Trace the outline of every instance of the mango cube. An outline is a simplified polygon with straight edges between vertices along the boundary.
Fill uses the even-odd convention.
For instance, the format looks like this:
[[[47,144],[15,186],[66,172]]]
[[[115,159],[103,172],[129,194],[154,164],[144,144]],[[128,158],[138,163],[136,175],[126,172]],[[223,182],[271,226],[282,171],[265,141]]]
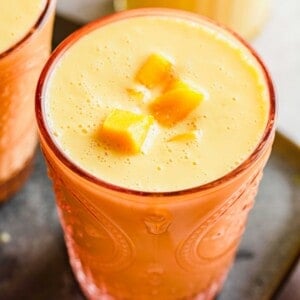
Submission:
[[[190,88],[188,84],[185,82],[175,77],[173,78],[171,78],[171,79],[166,86],[165,91],[168,91],[181,88],[184,89],[184,88],[188,89]]]
[[[137,89],[133,88],[127,88],[126,90],[127,92],[129,97],[133,99],[139,101],[137,102],[142,102],[145,96],[143,92]]]
[[[160,124],[164,125],[169,127],[181,121],[185,118],[202,102],[204,98],[204,94],[199,91],[195,90],[191,88],[188,85],[176,87],[166,92],[157,98],[151,103],[149,108],[151,112]]]
[[[160,55],[156,54],[152,54],[146,61],[139,70],[136,76],[136,79],[142,84],[149,88],[152,88],[168,80],[168,79],[171,75],[172,71],[172,64],[167,59]]]
[[[150,129],[151,125],[155,122],[152,116],[148,115],[139,114],[128,111],[116,109],[109,114],[105,120],[101,129],[100,134],[101,138],[117,151],[119,151],[134,154],[141,152],[141,149]]]
[[[199,130],[193,130],[188,132],[187,132],[175,135],[176,136],[171,137],[168,141],[173,142],[186,142],[196,140],[200,138],[201,136],[201,131]]]

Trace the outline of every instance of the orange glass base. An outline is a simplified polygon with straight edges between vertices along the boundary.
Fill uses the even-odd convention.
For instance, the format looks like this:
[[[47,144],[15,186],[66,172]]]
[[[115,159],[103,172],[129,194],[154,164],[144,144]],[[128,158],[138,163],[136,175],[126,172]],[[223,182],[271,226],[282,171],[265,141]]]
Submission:
[[[19,171],[18,172],[13,174],[9,179],[4,181],[0,181],[0,203],[5,201],[7,200],[18,191],[20,190],[25,183],[29,176],[33,168],[33,157],[31,157],[25,164],[23,168]]]

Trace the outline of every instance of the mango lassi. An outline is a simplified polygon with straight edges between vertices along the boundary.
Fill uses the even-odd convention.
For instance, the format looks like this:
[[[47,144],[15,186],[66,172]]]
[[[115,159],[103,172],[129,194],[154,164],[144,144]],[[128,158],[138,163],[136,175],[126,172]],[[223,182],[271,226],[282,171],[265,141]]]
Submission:
[[[242,0],[238,1],[234,0],[223,0],[219,1],[215,0],[142,0],[114,0],[115,8],[118,10],[130,9],[142,7],[165,7],[181,9],[201,14],[227,26],[238,33],[245,38],[250,39],[254,37],[260,30],[267,17],[270,7],[270,0]]]
[[[53,138],[60,148],[74,163],[94,176],[112,184],[134,190],[158,192],[174,191],[192,188],[215,180],[227,174],[249,157],[261,139],[267,123],[269,110],[269,96],[264,76],[260,66],[247,48],[227,34],[216,32],[213,27],[201,26],[190,21],[171,19],[163,17],[143,17],[117,22],[91,32],[71,46],[61,57],[51,73],[45,93],[45,115]],[[108,115],[116,109],[153,116],[157,119],[145,150],[132,156],[117,152],[99,138],[97,133]],[[187,92],[187,88],[183,89],[181,94],[164,93],[159,90],[161,84],[147,84],[139,73],[146,66],[147,60],[155,54],[166,57],[172,68],[173,76],[177,77],[202,95],[201,102],[192,112],[187,111],[182,119],[173,126],[165,126],[171,106],[178,112],[183,113],[188,100],[183,98]],[[171,139],[177,135],[187,133],[196,130],[201,132],[201,137],[182,142]],[[162,106],[162,97],[170,97],[158,120],[155,110]],[[127,89],[134,89],[141,92],[141,98],[131,93]],[[153,70],[157,63],[152,61]]]
[[[191,299],[212,300],[220,290],[232,263],[257,191],[263,168],[269,156],[274,135],[275,102],[271,81],[263,65],[251,49],[225,30],[195,15],[181,11],[148,9],[129,11],[98,20],[84,27],[65,40],[54,52],[41,75],[37,91],[36,110],[42,149],[47,162],[48,172],[53,181],[59,215],[64,232],[71,265],[83,291],[88,299],[156,299],[160,300]]]
[[[45,7],[48,0],[38,0],[22,1],[14,0],[12,1],[1,1],[0,6],[0,15],[1,19],[0,26],[0,53],[5,51],[23,39],[30,31],[36,23]]]
[[[19,188],[27,176],[31,159],[37,142],[37,137],[34,119],[34,94],[39,74],[50,52],[53,20],[54,12],[54,1],[40,0],[30,0],[26,1],[13,0],[9,1],[1,1],[0,6],[0,201],[5,199]]]

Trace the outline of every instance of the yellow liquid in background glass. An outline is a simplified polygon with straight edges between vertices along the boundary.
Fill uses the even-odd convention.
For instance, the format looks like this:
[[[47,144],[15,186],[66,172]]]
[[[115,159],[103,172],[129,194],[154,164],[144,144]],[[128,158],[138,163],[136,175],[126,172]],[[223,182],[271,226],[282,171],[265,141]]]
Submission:
[[[47,0],[1,0],[0,3],[0,54],[8,49],[24,38],[35,24],[42,12],[45,7]]]
[[[73,44],[59,59],[52,70],[45,92],[45,116],[53,138],[64,154],[80,167],[98,178],[110,183],[127,188],[144,191],[175,191],[202,185],[222,177],[234,169],[250,156],[261,139],[266,126],[269,112],[269,96],[263,71],[248,49],[221,29],[210,26],[203,21],[203,25],[187,20],[157,16],[134,17],[106,25],[89,33]],[[181,122],[170,128],[159,126],[152,142],[145,153],[130,155],[116,153],[97,138],[97,132],[110,112],[115,108],[149,115],[148,107],[153,99],[146,92],[144,101],[129,96],[127,89],[137,85],[135,78],[137,72],[146,59],[153,53],[158,53],[168,58],[172,63],[176,72],[181,79],[204,91],[208,97]],[[201,138],[187,142],[169,142],[171,136],[196,129],[201,131]]]
[[[130,9],[144,7],[161,7],[181,9],[197,13],[210,18],[227,26],[238,33],[245,38],[250,39],[254,37],[260,30],[268,15],[270,7],[270,0],[115,0],[115,8],[118,10]]]

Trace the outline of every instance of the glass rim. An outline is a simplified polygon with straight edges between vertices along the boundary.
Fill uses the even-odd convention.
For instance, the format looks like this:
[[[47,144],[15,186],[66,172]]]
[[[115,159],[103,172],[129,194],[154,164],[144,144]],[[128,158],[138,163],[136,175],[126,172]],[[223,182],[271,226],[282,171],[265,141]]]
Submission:
[[[54,4],[55,0],[46,0],[46,4],[44,8],[41,12],[36,22],[35,23],[21,39],[15,43],[10,47],[4,51],[0,53],[0,59],[1,59],[7,56],[12,52],[22,47],[25,42],[40,28],[41,28],[44,23],[47,19],[48,14],[52,10],[50,9]]]
[[[192,13],[174,9],[162,8],[141,8],[115,13],[91,22],[74,32],[65,39],[59,45],[53,52],[43,69],[37,85],[35,104],[36,116],[37,122],[41,137],[53,153],[66,168],[80,177],[96,185],[116,192],[129,194],[146,197],[171,197],[184,195],[206,191],[228,182],[239,175],[259,157],[265,146],[273,135],[276,116],[276,104],[274,87],[269,72],[261,59],[254,49],[240,36],[225,26],[219,24],[205,17]],[[153,16],[161,16],[182,18],[194,21],[201,20],[207,22],[211,25],[221,28],[247,48],[251,55],[255,58],[262,70],[266,83],[269,95],[269,109],[268,120],[263,135],[255,148],[249,156],[241,164],[231,171],[213,181],[195,187],[179,190],[162,192],[137,190],[124,187],[113,184],[99,178],[86,171],[66,156],[52,138],[44,117],[43,98],[45,88],[53,67],[63,53],[77,41],[81,37],[87,33],[111,23],[134,17]]]

